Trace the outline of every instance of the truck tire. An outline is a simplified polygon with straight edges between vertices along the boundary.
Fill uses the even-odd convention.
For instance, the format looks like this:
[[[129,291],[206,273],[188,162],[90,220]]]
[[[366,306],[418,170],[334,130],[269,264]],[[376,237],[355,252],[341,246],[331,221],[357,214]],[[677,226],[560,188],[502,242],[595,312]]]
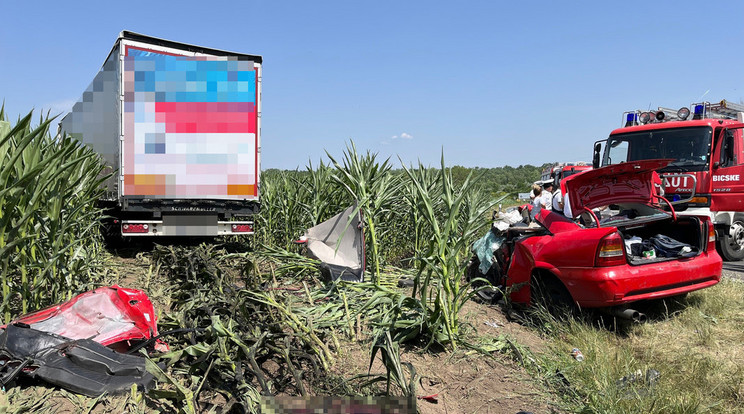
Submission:
[[[731,226],[733,229],[733,236],[728,232],[721,236],[718,241],[718,250],[725,261],[739,261],[744,259],[744,217],[736,216]]]
[[[466,279],[470,282],[478,278],[482,278],[487,280],[491,283],[492,287],[488,287],[481,289],[476,292],[476,297],[483,302],[488,304],[495,303],[503,297],[503,278],[499,269],[498,263],[494,262],[485,276],[479,272],[480,261],[477,256],[474,255],[469,262],[466,272]],[[472,288],[479,288],[485,284],[479,281],[476,281],[472,283]]]

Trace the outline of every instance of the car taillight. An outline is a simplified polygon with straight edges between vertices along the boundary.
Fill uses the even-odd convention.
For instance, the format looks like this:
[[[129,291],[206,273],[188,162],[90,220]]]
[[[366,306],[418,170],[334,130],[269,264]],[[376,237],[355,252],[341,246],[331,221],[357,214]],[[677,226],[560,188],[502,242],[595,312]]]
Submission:
[[[251,225],[247,224],[233,224],[231,227],[233,233],[240,233],[253,232],[253,229]]]
[[[619,233],[615,232],[608,235],[601,239],[598,248],[595,261],[595,266],[601,267],[604,266],[614,266],[621,265],[626,263],[623,240]]]
[[[709,222],[707,226],[708,226],[708,242],[711,243],[715,243],[716,237],[715,233],[715,229],[713,225]]]
[[[148,233],[149,228],[149,224],[123,224],[122,227],[122,233]]]

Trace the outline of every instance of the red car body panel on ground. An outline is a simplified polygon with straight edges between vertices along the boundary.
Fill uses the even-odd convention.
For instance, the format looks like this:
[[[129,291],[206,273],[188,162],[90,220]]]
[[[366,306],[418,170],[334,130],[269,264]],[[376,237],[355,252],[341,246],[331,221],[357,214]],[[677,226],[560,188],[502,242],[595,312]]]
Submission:
[[[57,334],[73,340],[80,339],[91,339],[105,346],[122,351],[128,349],[131,343],[145,340],[158,336],[157,317],[149,297],[142,290],[123,288],[115,285],[108,287],[100,287],[92,291],[83,293],[66,302],[19,317],[11,322],[25,324],[40,331]],[[167,345],[159,341],[154,345],[161,350],[168,350]]]

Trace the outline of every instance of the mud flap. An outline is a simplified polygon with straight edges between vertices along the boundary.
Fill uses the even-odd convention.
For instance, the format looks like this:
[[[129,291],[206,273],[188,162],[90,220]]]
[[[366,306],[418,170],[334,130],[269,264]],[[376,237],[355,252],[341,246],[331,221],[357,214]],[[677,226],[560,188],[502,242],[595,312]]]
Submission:
[[[21,324],[8,325],[0,334],[0,358],[6,362],[1,367],[3,385],[10,382],[19,374],[32,378],[42,380],[73,392],[90,396],[98,396],[105,392],[111,394],[129,391],[132,384],[137,384],[141,390],[152,388],[154,381],[153,375],[146,371],[144,358],[140,356],[123,354],[118,353],[94,341],[87,339],[74,340],[61,336],[36,330]]]

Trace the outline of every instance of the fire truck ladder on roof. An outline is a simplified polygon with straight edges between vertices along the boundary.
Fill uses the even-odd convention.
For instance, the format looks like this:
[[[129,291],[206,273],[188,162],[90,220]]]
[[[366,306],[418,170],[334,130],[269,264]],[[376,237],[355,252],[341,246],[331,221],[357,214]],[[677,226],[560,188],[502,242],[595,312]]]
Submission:
[[[712,104],[708,102],[695,103],[690,106],[694,109],[695,117],[698,118],[714,118],[737,119],[739,113],[744,113],[744,105],[740,104],[736,104],[725,100],[720,101],[720,102]]]
[[[678,120],[681,121],[687,120],[691,113],[690,109],[692,109],[692,119],[735,119],[744,123],[744,104],[738,104],[723,100],[716,103],[705,102],[693,103],[690,108],[684,107],[676,111],[670,108],[658,107],[658,111],[643,111],[639,110],[631,111],[627,111],[623,113],[623,127]]]

